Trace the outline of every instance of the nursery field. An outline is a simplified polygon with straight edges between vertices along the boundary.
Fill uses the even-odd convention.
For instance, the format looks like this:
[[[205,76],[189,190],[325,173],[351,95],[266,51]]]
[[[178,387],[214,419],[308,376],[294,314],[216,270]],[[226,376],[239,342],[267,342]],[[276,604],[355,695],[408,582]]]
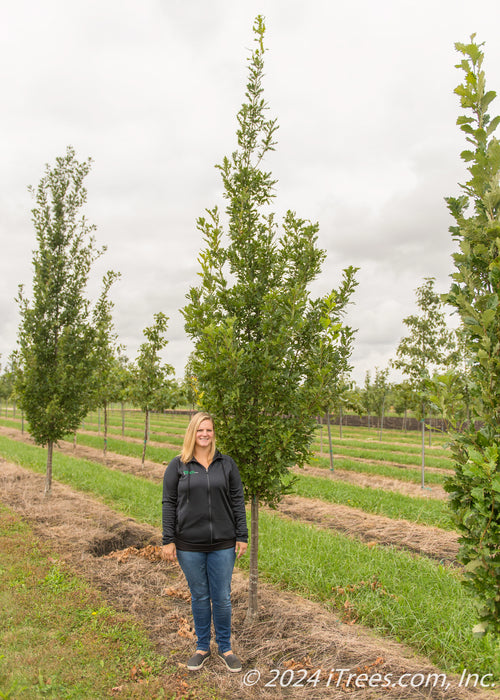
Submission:
[[[152,697],[305,697],[344,697],[349,691],[360,697],[433,698],[498,697],[496,685],[500,684],[500,659],[491,640],[473,638],[474,604],[461,585],[462,569],[457,561],[458,541],[442,482],[453,470],[444,435],[434,433],[426,449],[425,487],[421,485],[421,433],[344,427],[332,426],[334,469],[330,470],[326,427],[318,427],[310,465],[293,473],[292,493],[286,496],[276,511],[262,507],[259,521],[260,621],[251,628],[244,626],[248,556],[239,561],[234,577],[234,645],[244,660],[243,674],[230,678],[215,661],[200,673],[187,675],[181,664],[193,647],[187,589],[177,566],[158,560],[161,522],[161,482],[166,463],[179,452],[188,415],[155,415],[151,418],[145,465],[141,465],[145,421],[139,412],[115,410],[110,414],[106,452],[104,456],[103,421],[97,413],[89,414],[77,436],[61,443],[54,455],[54,496],[48,501],[42,497],[46,452],[32,443],[18,415],[2,414],[0,421],[0,501],[52,549],[62,567],[90,582],[116,614],[131,613],[154,647],[148,653],[147,674],[135,660],[136,675],[109,687],[123,687],[116,697],[142,697],[146,681]],[[18,681],[36,689],[14,697],[42,697],[38,678],[29,685],[27,678],[14,675],[0,659],[0,691]],[[245,672],[258,668],[262,680],[254,686],[244,685]],[[340,672],[342,668],[352,670],[349,684]],[[82,695],[47,695],[51,697],[86,697]]]

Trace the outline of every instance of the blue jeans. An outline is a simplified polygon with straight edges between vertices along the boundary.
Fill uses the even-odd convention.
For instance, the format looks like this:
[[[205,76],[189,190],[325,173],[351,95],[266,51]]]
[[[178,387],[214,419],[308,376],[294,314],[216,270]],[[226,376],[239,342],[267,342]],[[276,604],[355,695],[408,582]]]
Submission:
[[[217,645],[220,653],[224,654],[231,649],[231,580],[236,555],[234,547],[210,552],[196,552],[177,550],[178,561],[187,580],[191,595],[192,611],[197,639],[197,648],[202,651],[208,651],[210,647],[212,614]]]

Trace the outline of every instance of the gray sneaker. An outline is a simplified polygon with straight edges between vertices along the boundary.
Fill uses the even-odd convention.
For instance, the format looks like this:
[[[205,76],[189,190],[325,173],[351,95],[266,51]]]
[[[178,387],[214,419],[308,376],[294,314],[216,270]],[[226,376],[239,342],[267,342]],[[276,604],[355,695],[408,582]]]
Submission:
[[[210,649],[207,653],[201,653],[198,651],[188,660],[187,665],[188,670],[199,670],[204,664],[211,655]]]
[[[219,652],[219,656],[223,661],[229,671],[234,672],[238,672],[242,670],[242,665],[240,660],[234,653],[226,654],[225,655]]]

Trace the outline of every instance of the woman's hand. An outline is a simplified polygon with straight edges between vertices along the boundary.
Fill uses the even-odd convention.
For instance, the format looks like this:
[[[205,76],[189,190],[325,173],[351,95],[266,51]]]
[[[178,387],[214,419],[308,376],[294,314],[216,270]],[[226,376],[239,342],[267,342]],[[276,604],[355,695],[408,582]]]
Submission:
[[[175,543],[174,542],[162,546],[162,558],[168,561],[173,562],[177,560]]]
[[[235,548],[236,555],[238,559],[243,555],[244,555],[247,550],[248,544],[245,542],[236,541]]]

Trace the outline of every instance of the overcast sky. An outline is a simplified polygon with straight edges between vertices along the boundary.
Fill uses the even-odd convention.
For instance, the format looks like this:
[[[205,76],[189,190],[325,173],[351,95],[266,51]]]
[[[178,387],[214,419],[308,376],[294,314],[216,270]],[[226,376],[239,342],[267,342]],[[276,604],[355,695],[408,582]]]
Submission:
[[[474,31],[485,44],[485,68],[488,87],[500,93],[499,0],[359,0],[348,3],[343,0],[141,0],[0,0],[1,150],[0,179],[0,361],[2,367],[15,346],[19,315],[15,300],[18,284],[30,285],[35,237],[28,184],[36,187],[46,168],[72,144],[79,160],[94,159],[86,184],[88,195],[87,218],[97,226],[96,239],[109,249],[95,269],[96,276],[111,268],[123,274],[111,293],[115,304],[115,327],[132,360],[155,313],[162,310],[170,319],[166,357],[181,378],[191,347],[179,312],[189,287],[197,283],[198,257],[202,244],[195,220],[214,204],[224,207],[220,177],[214,166],[235,149],[236,114],[244,98],[247,59],[253,44],[252,25],[257,13],[266,17],[265,97],[280,126],[277,149],[265,163],[278,180],[274,210],[280,215],[288,209],[320,225],[319,244],[328,254],[313,293],[325,293],[339,282],[342,269],[350,264],[361,268],[348,322],[357,329],[352,377],[362,384],[366,371],[386,367],[406,329],[402,319],[415,311],[415,290],[428,275],[436,278],[437,291],[446,292],[453,267],[449,217],[443,197],[458,194],[467,172],[458,155],[466,144],[455,122],[461,108],[453,91],[462,78],[454,42],[466,42]],[[499,99],[490,108],[493,115],[500,113]]]

